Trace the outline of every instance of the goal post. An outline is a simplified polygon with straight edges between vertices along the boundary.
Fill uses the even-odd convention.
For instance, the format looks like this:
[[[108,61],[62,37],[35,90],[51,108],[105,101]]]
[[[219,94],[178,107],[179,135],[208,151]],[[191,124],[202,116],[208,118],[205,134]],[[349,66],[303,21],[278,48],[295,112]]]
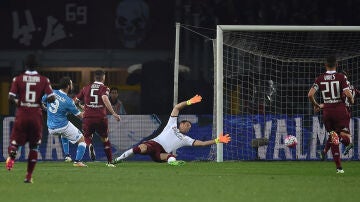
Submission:
[[[216,161],[221,162],[225,160],[318,160],[317,151],[321,149],[327,136],[325,129],[321,122],[321,114],[314,114],[307,97],[307,92],[313,83],[316,76],[325,71],[324,60],[328,55],[336,55],[339,63],[338,72],[346,68],[350,73],[349,80],[355,87],[360,85],[359,75],[360,53],[360,26],[298,26],[218,25],[216,32],[216,63],[215,76],[216,100],[214,104],[216,108],[216,133],[229,133],[233,139],[229,145],[218,145]],[[349,155],[341,157],[354,160],[358,160],[360,156],[358,147],[360,126],[359,110],[354,105],[350,128],[355,147]],[[287,148],[283,143],[283,139],[288,133],[296,136],[299,143],[295,149]],[[316,98],[321,101],[320,97]]]

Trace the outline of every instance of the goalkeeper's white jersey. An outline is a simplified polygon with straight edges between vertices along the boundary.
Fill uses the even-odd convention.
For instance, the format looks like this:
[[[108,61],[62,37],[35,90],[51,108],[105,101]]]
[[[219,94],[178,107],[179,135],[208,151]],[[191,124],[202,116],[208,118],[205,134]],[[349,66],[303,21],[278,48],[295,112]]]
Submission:
[[[170,153],[181,147],[186,146],[192,146],[195,140],[179,132],[179,130],[177,127],[177,117],[170,117],[167,124],[161,133],[156,137],[153,140],[161,145],[167,153]]]

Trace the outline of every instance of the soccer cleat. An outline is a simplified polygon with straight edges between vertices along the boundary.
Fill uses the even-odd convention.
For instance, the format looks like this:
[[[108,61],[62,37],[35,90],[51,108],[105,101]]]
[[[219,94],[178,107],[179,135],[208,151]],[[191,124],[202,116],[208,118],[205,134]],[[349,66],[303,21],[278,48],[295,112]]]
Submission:
[[[177,160],[175,161],[169,162],[168,164],[172,166],[181,166],[185,164],[185,161]]]
[[[91,160],[94,161],[96,158],[95,150],[93,145],[91,143],[89,146],[89,155]]]
[[[75,167],[87,167],[87,165],[80,161],[76,161],[78,162],[74,162],[73,165]]]
[[[344,173],[344,170],[342,169],[337,169],[337,172],[335,173]]]
[[[350,143],[349,145],[345,147],[345,149],[343,153],[343,155],[347,155],[352,148],[354,147],[353,143]]]
[[[109,167],[117,167],[115,165],[111,163],[107,163],[106,166]]]
[[[332,131],[328,134],[330,134],[331,142],[331,143],[335,145],[339,145],[340,140],[339,142],[339,137],[337,133],[334,131]]]
[[[123,160],[117,160],[117,158],[114,159],[116,160],[113,160],[112,164],[118,164],[123,162]]]
[[[67,162],[71,162],[72,160],[71,156],[70,155],[69,153],[67,156],[66,154],[64,161]]]
[[[323,152],[325,151],[320,151],[316,152],[318,153],[321,161],[325,161],[327,159],[327,155]]]
[[[15,160],[10,157],[8,157],[6,161],[6,169],[10,171],[13,167],[14,165]]]
[[[33,183],[33,179],[31,178],[27,179],[29,178],[25,178],[24,181],[24,183]]]

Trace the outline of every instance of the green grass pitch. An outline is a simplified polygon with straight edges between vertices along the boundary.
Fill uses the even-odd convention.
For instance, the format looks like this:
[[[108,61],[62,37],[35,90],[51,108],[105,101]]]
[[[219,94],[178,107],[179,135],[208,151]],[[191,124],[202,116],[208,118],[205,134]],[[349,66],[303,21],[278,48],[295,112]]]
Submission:
[[[35,183],[31,184],[23,183],[27,163],[21,162],[16,162],[13,171],[6,171],[3,161],[0,173],[0,201],[53,202],[61,201],[92,202],[134,201],[159,202],[163,201],[200,202],[224,201],[259,202],[315,202],[344,201],[348,202],[360,200],[360,162],[350,161],[343,162],[345,174],[336,174],[333,161],[322,162],[314,161],[307,162],[303,161],[283,162],[226,162],[222,163],[208,162],[188,162],[183,166],[174,167],[164,163],[142,162],[130,162],[119,163],[116,168],[106,168],[104,162],[89,162],[87,168],[74,168],[71,163],[59,162],[39,162],[33,175]]]

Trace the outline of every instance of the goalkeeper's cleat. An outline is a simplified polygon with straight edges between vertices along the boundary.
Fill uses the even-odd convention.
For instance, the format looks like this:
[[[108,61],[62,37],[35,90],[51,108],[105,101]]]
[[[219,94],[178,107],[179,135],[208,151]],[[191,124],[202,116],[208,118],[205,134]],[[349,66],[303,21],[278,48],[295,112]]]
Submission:
[[[119,160],[116,158],[115,158],[112,163],[113,164],[118,164],[123,162],[123,160]]]
[[[13,167],[15,162],[15,160],[10,157],[8,157],[6,161],[6,169],[10,171]]]
[[[72,162],[72,159],[70,154],[67,154],[65,157],[64,161],[67,162]]]
[[[94,161],[96,158],[95,150],[93,145],[91,143],[89,146],[89,156],[92,161]]]
[[[185,165],[185,161],[177,160],[175,161],[168,162],[169,165],[174,166],[180,166]]]
[[[328,134],[330,134],[331,142],[331,143],[335,145],[339,145],[340,140],[339,142],[339,137],[337,133],[334,131],[332,131]]]
[[[105,165],[108,167],[113,167],[111,168],[117,167],[115,165],[109,162]]]
[[[80,161],[75,161],[73,164],[74,167],[87,167],[87,165]]]
[[[335,173],[344,173],[344,170],[342,169],[337,169],[337,172]]]
[[[350,143],[349,145],[345,147],[345,149],[343,153],[345,155],[347,155],[352,148],[354,147],[353,143]]]
[[[321,161],[325,161],[327,159],[327,155],[323,152],[325,151],[318,151],[319,156]]]
[[[24,181],[24,183],[33,183],[33,179],[31,178],[25,178]]]

